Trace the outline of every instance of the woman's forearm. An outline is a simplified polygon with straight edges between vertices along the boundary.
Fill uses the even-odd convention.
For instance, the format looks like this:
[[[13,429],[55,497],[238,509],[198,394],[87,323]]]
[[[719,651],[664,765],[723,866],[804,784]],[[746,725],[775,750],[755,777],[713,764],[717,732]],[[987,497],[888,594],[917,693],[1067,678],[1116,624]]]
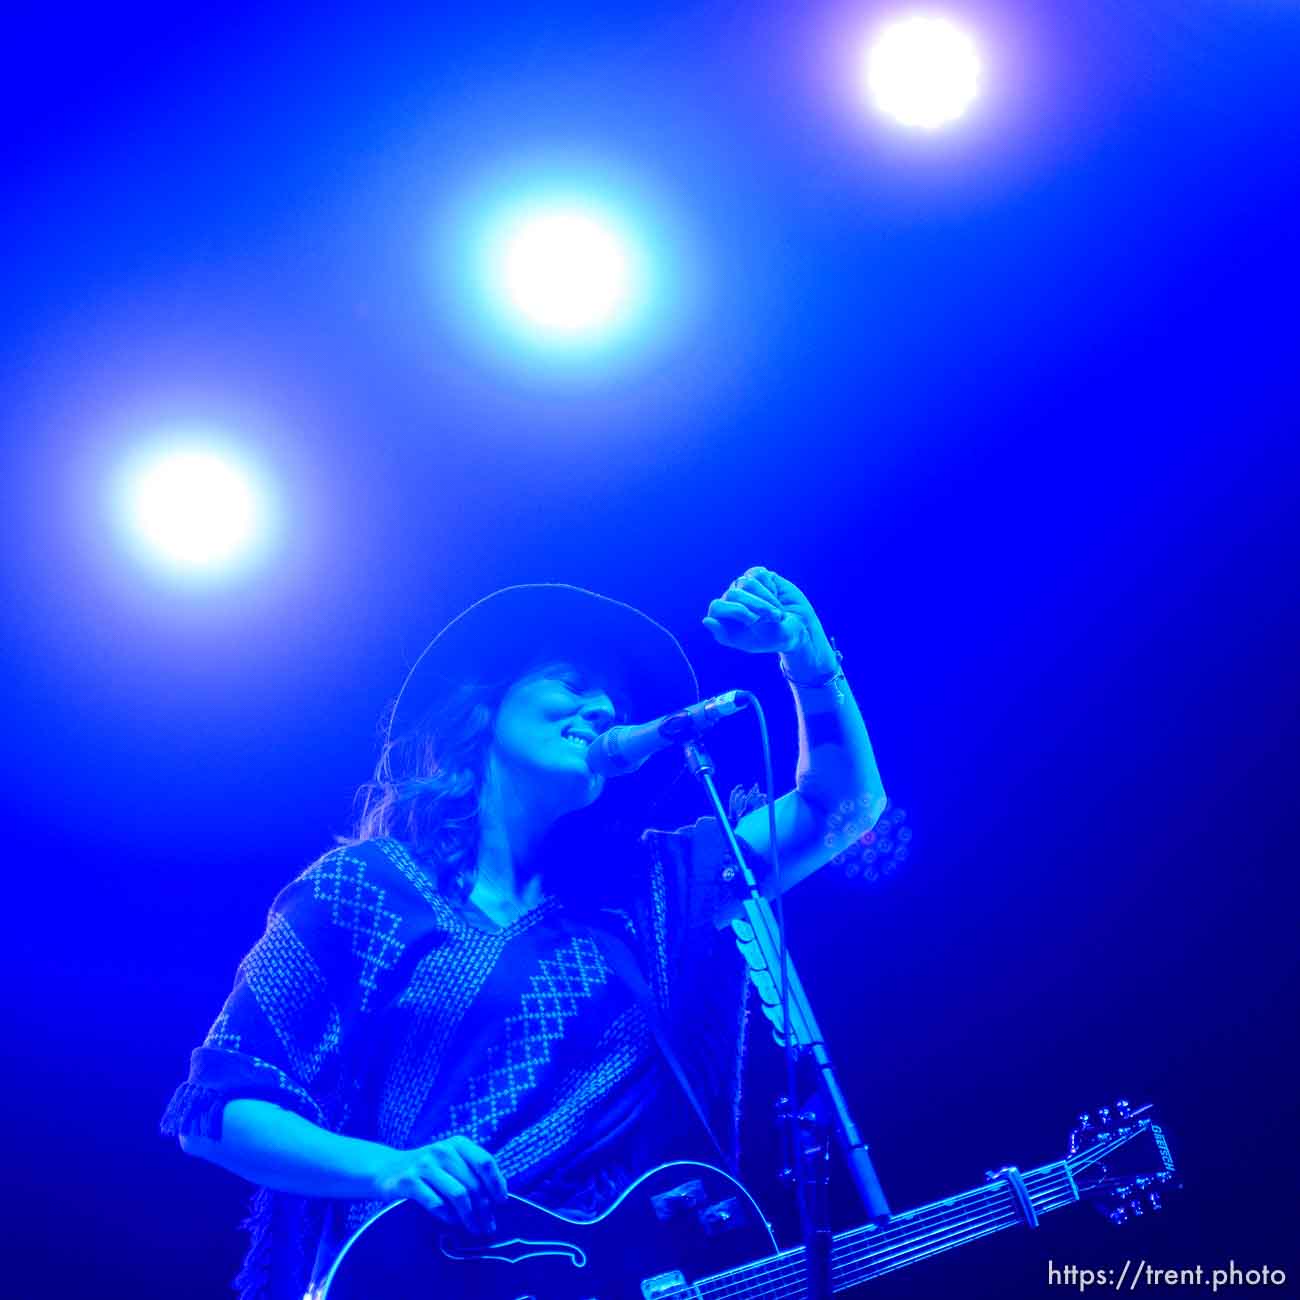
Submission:
[[[864,721],[844,678],[838,675],[838,661],[828,644],[821,660],[783,655],[781,661],[795,698],[799,731],[799,753],[795,790],[777,799],[772,809],[754,809],[741,816],[735,828],[762,867],[755,867],[762,893],[771,898],[790,889],[843,851],[880,817],[887,800]],[[720,926],[738,918],[743,908],[738,898],[728,898],[718,907],[714,920]],[[781,868],[779,882],[773,869],[774,857],[769,816],[775,823]]]
[[[261,1186],[302,1195],[359,1199],[372,1197],[379,1174],[395,1153],[384,1144],[332,1133],[297,1114],[267,1101],[236,1098],[225,1105],[220,1140],[194,1135],[181,1138],[181,1147],[189,1154],[200,1156]]]
[[[782,655],[782,665],[795,699],[798,722],[799,750],[795,784],[803,796],[829,814],[848,799],[875,818],[884,807],[885,793],[864,720],[843,675],[827,681],[839,668],[838,659],[828,642],[823,641],[797,655]]]

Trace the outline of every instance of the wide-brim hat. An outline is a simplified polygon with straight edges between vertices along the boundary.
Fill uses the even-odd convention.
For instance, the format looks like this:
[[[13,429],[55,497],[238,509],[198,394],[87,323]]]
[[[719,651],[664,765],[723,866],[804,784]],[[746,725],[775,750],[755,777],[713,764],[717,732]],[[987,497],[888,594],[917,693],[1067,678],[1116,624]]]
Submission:
[[[480,599],[450,621],[423,650],[408,673],[389,716],[388,738],[401,735],[456,687],[466,683],[486,684],[504,681],[535,664],[541,655],[562,654],[588,666],[609,669],[620,683],[621,702],[633,722],[649,721],[699,700],[697,675],[679,642],[668,629],[634,606],[577,586],[559,583],[532,583],[505,587]]]

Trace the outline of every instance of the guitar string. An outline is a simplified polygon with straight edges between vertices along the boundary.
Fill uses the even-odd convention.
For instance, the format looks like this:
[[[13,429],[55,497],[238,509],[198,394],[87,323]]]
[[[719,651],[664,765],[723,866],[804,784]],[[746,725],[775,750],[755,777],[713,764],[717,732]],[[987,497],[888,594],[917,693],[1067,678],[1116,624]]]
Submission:
[[[844,1234],[841,1262],[850,1266],[866,1254],[883,1254],[900,1243],[901,1238],[918,1243],[929,1242],[938,1231],[963,1231],[991,1215],[1011,1214],[1018,1218],[1018,1210],[1007,1187],[992,1184],[965,1194],[965,1198],[979,1203],[965,1206],[946,1202],[934,1203],[904,1216],[898,1221],[881,1229],[859,1228]],[[1031,1199],[1049,1199],[1065,1188],[1049,1188],[1045,1179],[1041,1187],[1030,1186]]]
[[[1009,1205],[983,1205],[977,1213],[953,1213],[953,1207],[945,1207],[942,1214],[931,1212],[909,1216],[909,1221],[881,1231],[860,1230],[845,1235],[832,1257],[832,1265],[841,1271],[853,1269],[866,1259],[886,1260],[892,1253],[931,1252],[942,1238],[959,1236],[994,1217],[1014,1221]],[[773,1260],[716,1275],[713,1280],[702,1280],[710,1295],[722,1297],[755,1281],[779,1282],[804,1275],[806,1269],[803,1248],[798,1247]],[[926,1232],[927,1220],[946,1220],[929,1224],[930,1231]],[[976,1189],[985,1193],[994,1189]]]
[[[887,1251],[861,1250],[840,1262],[840,1273],[856,1280],[862,1280],[940,1252],[952,1245],[974,1240],[989,1233],[1022,1224],[1024,1220],[1017,1207],[981,1217],[972,1217],[946,1233],[932,1234],[925,1240],[914,1240],[901,1249]],[[1073,1197],[1062,1195],[1057,1200],[1044,1202],[1037,1207],[1043,1214],[1073,1202]]]
[[[994,1218],[978,1227],[968,1226],[963,1230],[920,1248],[892,1253],[890,1258],[860,1258],[847,1265],[841,1275],[841,1286],[853,1286],[884,1274],[942,1253],[955,1245],[965,1245],[997,1232],[1023,1224],[1024,1220],[1017,1212],[1007,1216]],[[802,1283],[792,1289],[788,1286],[776,1293],[785,1296],[802,1294]],[[1044,1211],[1071,1204],[1070,1198],[1054,1205],[1044,1206]]]
[[[977,1229],[969,1229],[922,1247],[896,1253],[889,1258],[872,1260],[870,1267],[841,1270],[835,1275],[834,1288],[840,1290],[929,1257],[953,1246],[965,1244],[1023,1221],[1017,1217],[1008,1215],[984,1223]],[[784,1269],[781,1274],[754,1278],[750,1283],[724,1289],[700,1287],[699,1295],[711,1297],[722,1294],[763,1297],[767,1300],[796,1300],[807,1295],[806,1271],[801,1267]]]
[[[1024,1222],[1019,1213],[1004,1213],[989,1218],[969,1220],[956,1230],[931,1237],[924,1242],[914,1241],[900,1251],[863,1251],[850,1258],[837,1261],[838,1287],[847,1287],[931,1256],[956,1245],[968,1242]],[[805,1295],[806,1289],[806,1271],[803,1258],[801,1252],[793,1259],[787,1258],[780,1267],[757,1270],[760,1275],[721,1287],[704,1280],[694,1285],[700,1294],[714,1298],[742,1294],[749,1296],[760,1295],[778,1300]],[[1073,1196],[1064,1197],[1042,1206],[1044,1212],[1072,1203]],[[675,1294],[687,1294],[692,1288],[687,1286]]]
[[[898,1267],[902,1258],[920,1251],[918,1259],[935,1252],[940,1243],[954,1238],[978,1236],[1024,1220],[1012,1203],[1010,1189],[990,1184],[910,1213],[905,1221],[879,1231],[866,1227],[846,1232],[832,1261],[838,1272],[852,1271],[868,1260],[883,1261],[902,1247],[900,1260],[889,1264],[888,1268]],[[806,1270],[801,1246],[761,1265],[750,1264],[702,1280],[694,1285],[719,1300],[740,1290],[747,1290],[754,1282],[802,1279]],[[1039,1183],[1031,1192],[1031,1200],[1041,1199],[1043,1213],[1076,1200],[1064,1172],[1054,1172],[1049,1168],[1026,1175],[1027,1186],[1032,1177]],[[955,1214],[956,1202],[974,1197],[988,1198],[991,1194],[997,1205],[984,1204],[975,1213]],[[931,1224],[933,1230],[918,1237],[915,1230],[935,1218],[948,1222]],[[889,1241],[889,1237],[907,1236],[907,1244]],[[1000,1193],[1004,1193],[1009,1203],[1004,1209]]]
[[[1071,1168],[1072,1162],[1078,1170],[1095,1163],[1132,1140],[1133,1135],[1123,1135],[1074,1157],[1023,1174],[1032,1205],[1035,1197],[1064,1197],[1047,1208],[1055,1209],[1079,1199]],[[991,1192],[997,1200],[1001,1191],[1011,1192],[999,1183],[993,1183],[923,1207],[904,1216],[905,1222],[886,1226],[881,1232],[868,1226],[850,1230],[840,1239],[845,1247],[856,1241],[868,1246],[866,1254],[875,1253],[886,1234],[913,1229],[927,1218],[945,1218],[954,1223],[952,1212],[960,1201],[978,1197],[987,1198]],[[843,1265],[850,1266],[864,1256],[860,1250],[856,1257],[844,1252]],[[960,1222],[972,1224],[989,1211],[987,1206],[973,1217]],[[1011,1223],[1022,1221],[1018,1206],[1014,1206]],[[801,1256],[801,1247],[789,1254]]]
[[[864,1267],[852,1267],[842,1274],[841,1286],[848,1287],[935,1255],[953,1246],[966,1244],[996,1232],[1022,1224],[1024,1220],[1017,1212],[1006,1216],[997,1217],[978,1227],[966,1227],[959,1233],[927,1245],[924,1249],[898,1252],[888,1259],[869,1259]],[[786,1286],[778,1294],[789,1296],[801,1293],[802,1286],[791,1287]],[[1069,1204],[1071,1200],[1062,1200],[1058,1205],[1044,1206],[1044,1211]]]
[[[924,1239],[915,1239],[905,1244],[896,1242],[892,1249],[864,1251],[832,1261],[833,1274],[846,1284],[899,1267],[914,1259],[918,1260],[939,1252],[948,1247],[1009,1226],[1020,1220],[1013,1213],[1004,1212],[976,1220],[969,1220],[945,1233],[931,1234]],[[738,1280],[727,1285],[702,1288],[709,1296],[721,1296],[739,1291],[776,1296],[803,1294],[806,1283],[805,1259],[801,1254],[777,1266],[754,1270],[749,1281]]]
[[[960,1240],[969,1241],[1024,1221],[1017,1206],[1008,1214],[986,1205],[980,1212],[952,1218],[958,1202],[976,1197],[1001,1199],[998,1193],[1004,1191],[1010,1198],[1010,1189],[992,1183],[910,1212],[905,1221],[879,1231],[867,1226],[849,1231],[840,1238],[839,1258],[831,1261],[841,1274],[861,1268],[863,1261],[879,1263],[893,1252],[879,1248],[889,1235],[909,1231],[909,1246],[877,1273],[889,1271],[911,1261],[908,1257],[925,1258]],[[1037,1197],[1046,1199],[1035,1209],[1047,1213],[1079,1200],[1070,1165],[1081,1169],[1096,1162],[1133,1139],[1127,1134],[1071,1158],[1023,1175],[1032,1204]],[[694,1288],[707,1288],[711,1297],[721,1298],[750,1286],[749,1274],[754,1281],[778,1278],[785,1282],[805,1275],[803,1248],[795,1248],[761,1265],[749,1264],[696,1282]],[[937,1236],[932,1232],[922,1239],[913,1235],[916,1227],[935,1217],[949,1220],[949,1230]],[[858,1275],[858,1282],[876,1274],[869,1272]],[[867,1247],[854,1250],[855,1241]]]
[[[990,1200],[1000,1203],[1002,1191],[1010,1195],[1007,1189],[990,1184],[910,1212],[895,1222],[878,1229],[866,1226],[846,1232],[838,1241],[841,1262],[854,1263],[854,1248],[865,1245],[870,1253],[875,1253],[892,1238],[904,1236],[915,1239],[917,1230],[933,1220],[959,1225],[973,1223],[997,1208]],[[714,1276],[719,1281],[731,1274],[749,1269],[780,1267],[787,1261],[791,1261],[798,1267],[802,1267],[802,1247],[796,1247],[761,1265],[749,1265]],[[1027,1179],[1038,1178],[1041,1185],[1033,1189],[1030,1196],[1049,1197],[1064,1191],[1064,1187],[1050,1188],[1049,1183],[1057,1181],[1061,1176],[1033,1170]],[[976,1213],[962,1213],[958,1203],[980,1197],[981,1204]],[[930,1222],[932,1228],[943,1225]]]
[[[888,1234],[855,1232],[847,1233],[838,1264],[843,1268],[852,1268],[864,1259],[884,1258],[901,1248],[905,1251],[914,1247],[930,1248],[934,1242],[975,1228],[991,1218],[1008,1218],[1013,1222],[1022,1221],[1023,1217],[1008,1188],[989,1188],[990,1196],[977,1208],[967,1209],[965,1213],[956,1213],[947,1208],[927,1214],[924,1219],[915,1219],[898,1224],[896,1229]],[[1045,1186],[1031,1190],[1031,1200],[1043,1205],[1064,1193],[1064,1188],[1049,1189]],[[918,1227],[929,1229],[918,1233]]]

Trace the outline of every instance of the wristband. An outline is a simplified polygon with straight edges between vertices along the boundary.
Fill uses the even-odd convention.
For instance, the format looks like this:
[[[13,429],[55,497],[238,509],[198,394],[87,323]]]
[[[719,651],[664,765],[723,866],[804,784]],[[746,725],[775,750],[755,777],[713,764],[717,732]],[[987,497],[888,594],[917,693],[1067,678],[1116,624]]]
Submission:
[[[804,689],[822,689],[834,686],[837,702],[842,702],[845,696],[843,685],[847,683],[842,666],[843,655],[832,636],[830,644],[836,658],[836,667],[824,676],[811,681],[803,681],[791,676],[784,662],[779,663],[782,674],[791,685]]]

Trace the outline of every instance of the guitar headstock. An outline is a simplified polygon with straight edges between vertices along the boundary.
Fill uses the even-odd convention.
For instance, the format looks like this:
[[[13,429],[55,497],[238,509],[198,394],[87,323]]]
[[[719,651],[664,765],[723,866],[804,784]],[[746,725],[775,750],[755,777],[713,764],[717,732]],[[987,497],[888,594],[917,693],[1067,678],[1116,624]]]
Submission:
[[[1166,1136],[1150,1115],[1151,1104],[1135,1108],[1123,1100],[1080,1115],[1076,1127],[1071,1130],[1066,1165],[1082,1199],[1087,1198],[1113,1222],[1119,1224],[1163,1208],[1164,1195],[1181,1186]]]

